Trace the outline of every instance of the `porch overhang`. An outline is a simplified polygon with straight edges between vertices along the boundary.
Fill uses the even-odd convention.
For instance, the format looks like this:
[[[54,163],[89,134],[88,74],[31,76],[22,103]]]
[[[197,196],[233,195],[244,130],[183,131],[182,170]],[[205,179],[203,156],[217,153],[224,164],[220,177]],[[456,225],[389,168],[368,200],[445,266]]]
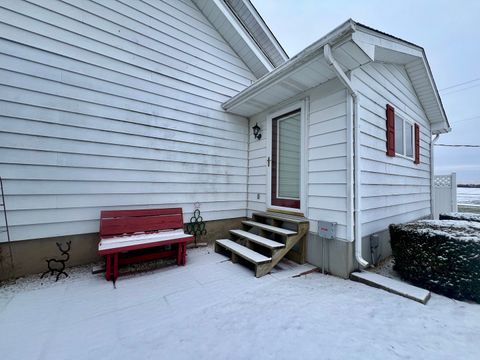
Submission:
[[[404,66],[427,116],[431,123],[433,134],[447,133],[451,130],[423,48],[357,23],[352,20],[348,20],[328,34],[311,45],[285,63],[264,76],[250,86],[227,101],[222,106],[226,111],[247,117],[257,114],[301,94],[305,91],[337,77],[324,58],[324,46],[329,43],[335,58],[346,73],[373,61],[400,64]]]

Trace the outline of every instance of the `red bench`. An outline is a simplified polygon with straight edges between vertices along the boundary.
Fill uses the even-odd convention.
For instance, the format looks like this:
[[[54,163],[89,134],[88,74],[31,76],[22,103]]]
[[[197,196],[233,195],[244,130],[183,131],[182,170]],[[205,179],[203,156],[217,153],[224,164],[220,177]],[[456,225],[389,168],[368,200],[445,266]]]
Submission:
[[[181,208],[162,209],[122,210],[102,211],[100,222],[100,242],[98,248],[98,254],[105,257],[105,263],[106,267],[105,274],[106,279],[110,281],[112,274],[114,283],[119,275],[118,269],[119,265],[123,265],[162,258],[176,256],[177,265],[186,265],[186,244],[193,240],[193,236],[183,232],[183,216]],[[125,257],[119,257],[119,253],[132,252]],[[172,249],[165,250],[165,245],[172,245]],[[138,250],[152,248],[148,251],[140,251]]]

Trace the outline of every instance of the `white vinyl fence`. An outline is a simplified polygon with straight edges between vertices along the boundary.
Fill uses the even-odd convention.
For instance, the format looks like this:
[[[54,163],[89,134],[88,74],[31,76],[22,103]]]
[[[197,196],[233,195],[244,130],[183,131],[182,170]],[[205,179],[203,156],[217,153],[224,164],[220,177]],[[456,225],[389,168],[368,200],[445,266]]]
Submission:
[[[457,212],[457,190],[456,173],[453,173],[449,175],[438,175],[434,177],[434,219],[438,219],[440,213]]]

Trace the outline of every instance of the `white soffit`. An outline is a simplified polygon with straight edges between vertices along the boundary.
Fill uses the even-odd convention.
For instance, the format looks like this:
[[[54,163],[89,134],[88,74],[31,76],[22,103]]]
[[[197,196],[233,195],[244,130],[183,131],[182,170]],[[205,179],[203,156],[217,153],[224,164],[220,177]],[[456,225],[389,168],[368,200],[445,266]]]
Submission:
[[[418,46],[367,27],[349,20],[268,74],[263,77],[247,88],[224,103],[223,108],[230,112],[244,116],[249,117],[281,103],[302,92],[336,77],[324,59],[323,54],[323,46],[328,43],[332,46],[334,56],[340,64],[344,71],[350,71],[372,61],[400,64],[404,66],[428,118],[432,125],[432,132],[436,134],[450,131],[450,127],[423,49]]]
[[[206,17],[240,57],[254,74],[258,79],[275,68],[270,61],[237,18],[222,0],[192,0]]]
[[[323,58],[323,46],[334,38],[337,42],[332,46],[334,55],[344,70],[348,71],[372,60],[365,52],[349,40],[352,30],[350,22],[346,22],[337,28],[327,36],[317,41],[289,60],[223,104],[224,109],[233,113],[248,117],[265,110],[286,100],[306,90],[337,77]]]
[[[355,24],[356,31],[352,34],[352,38],[355,43],[362,48],[368,49],[373,56],[374,61],[381,62],[399,64],[404,66],[425,112],[432,125],[432,132],[435,134],[448,132],[451,130],[429,65],[423,48],[416,45],[383,33],[360,24]]]
[[[251,35],[254,40],[265,54],[273,65],[277,67],[285,62],[288,58],[288,56],[280,44],[266,24],[263,19],[249,0],[223,0],[232,10],[239,19],[240,21]]]

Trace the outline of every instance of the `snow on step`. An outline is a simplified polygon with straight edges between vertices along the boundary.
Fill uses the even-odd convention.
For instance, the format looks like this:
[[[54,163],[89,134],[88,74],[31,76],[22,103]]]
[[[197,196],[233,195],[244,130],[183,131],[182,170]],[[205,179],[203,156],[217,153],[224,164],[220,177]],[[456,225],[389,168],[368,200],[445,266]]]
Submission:
[[[282,235],[288,236],[289,235],[293,235],[298,234],[294,231],[290,230],[272,226],[270,225],[257,222],[253,221],[242,221],[243,224],[250,226],[255,227],[275,233]]]
[[[303,217],[295,216],[283,214],[277,214],[270,212],[256,212],[251,215],[254,217],[256,216],[259,217],[274,219],[297,224],[307,222],[309,220]]]
[[[351,274],[351,279],[355,281],[361,282],[368,285],[382,289],[387,291],[410,299],[421,303],[426,304],[430,297],[430,292],[424,289],[411,285],[405,283],[398,280],[393,279],[369,272],[355,272]]]
[[[271,261],[271,258],[258,253],[239,244],[231,240],[227,239],[216,240],[217,243],[236,254],[239,256],[244,258],[252,262],[257,264],[266,262]]]
[[[251,241],[264,246],[273,249],[286,247],[283,243],[277,242],[264,237],[241,230],[230,230],[230,233],[234,234],[247,239],[251,240]]]

